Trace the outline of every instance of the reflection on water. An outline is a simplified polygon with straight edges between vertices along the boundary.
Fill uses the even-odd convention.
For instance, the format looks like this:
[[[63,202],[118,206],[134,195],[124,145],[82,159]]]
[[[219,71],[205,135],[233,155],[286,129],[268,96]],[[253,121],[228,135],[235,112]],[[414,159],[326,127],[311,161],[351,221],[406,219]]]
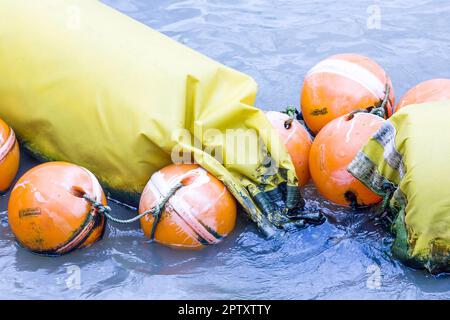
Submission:
[[[61,258],[47,258],[34,255],[16,246],[7,224],[6,207],[8,196],[0,197],[0,298],[209,298],[289,298],[450,298],[450,279],[444,276],[436,278],[423,272],[409,269],[392,259],[389,249],[389,238],[385,232],[368,220],[368,213],[347,211],[323,201],[310,185],[305,191],[310,205],[321,206],[329,218],[329,222],[319,227],[289,233],[269,241],[262,239],[251,224],[241,217],[235,232],[220,245],[197,253],[177,251],[147,242],[137,224],[130,226],[108,226],[104,240],[93,247]],[[436,77],[450,77],[447,57],[450,47],[450,24],[446,18],[450,12],[450,3],[420,0],[376,1],[282,1],[276,0],[216,1],[107,0],[108,4],[179,41],[255,78],[261,87],[257,104],[264,109],[281,110],[285,105],[299,105],[299,92],[303,76],[312,65],[331,54],[350,52],[365,54],[377,60],[388,72],[393,80],[397,98],[417,82]],[[380,29],[368,29],[368,17],[379,9],[380,15]],[[71,286],[73,265],[80,268],[80,286]],[[23,155],[22,172],[34,165],[34,161]],[[130,217],[132,212],[113,204],[114,212]]]

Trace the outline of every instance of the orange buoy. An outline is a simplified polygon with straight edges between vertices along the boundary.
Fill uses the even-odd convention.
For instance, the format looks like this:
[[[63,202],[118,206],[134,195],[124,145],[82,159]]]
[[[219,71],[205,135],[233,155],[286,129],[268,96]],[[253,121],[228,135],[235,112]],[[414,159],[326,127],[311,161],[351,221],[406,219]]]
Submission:
[[[19,243],[35,253],[51,255],[62,255],[80,248],[88,247],[102,237],[105,223],[105,217],[92,207],[90,203],[83,199],[83,194],[87,194],[98,201],[106,205],[106,198],[98,181],[92,173],[81,167],[63,162],[51,162],[35,167],[22,176],[12,190],[8,208],[8,214],[9,224]]]
[[[17,173],[19,168],[20,156],[19,146],[15,136],[14,132],[5,122],[0,119],[0,194],[6,192],[11,185]]]
[[[397,111],[408,105],[415,104],[430,102],[435,102],[439,101],[450,100],[450,79],[433,79],[421,83],[417,85],[411,89],[402,97],[397,106],[395,111]]]
[[[217,243],[234,229],[236,220],[236,203],[234,198],[221,182],[202,168],[196,165],[180,164],[182,165],[170,165],[155,173],[151,178],[144,190],[140,201],[139,212],[142,213],[153,208],[160,202],[162,197],[166,196],[175,185],[181,183],[182,187],[176,191],[167,203],[154,230],[153,225],[156,219],[151,215],[147,215],[141,218],[141,225],[146,236],[152,238],[157,242],[171,247],[191,249],[197,249],[205,246]]]
[[[311,148],[310,157],[310,169],[312,178],[319,192],[327,199],[337,204],[352,206],[365,206],[375,204],[382,200],[380,197],[367,188],[347,171],[348,166],[362,147],[374,135],[384,122],[384,120],[378,116],[366,113],[359,113],[352,115],[344,115],[328,123],[319,133],[316,137]]]
[[[267,116],[272,125],[278,132],[290,155],[295,167],[297,177],[299,181],[299,186],[303,186],[307,184],[310,178],[309,167],[309,155],[312,142],[311,136],[305,128],[297,120],[293,120],[291,124],[286,125],[290,117],[286,114],[279,112],[271,111],[266,113]]]
[[[328,123],[338,117],[359,109],[366,109],[375,106],[379,106],[384,99],[386,94],[386,86],[389,86],[389,95],[386,106],[388,116],[392,115],[394,103],[394,93],[391,80],[384,70],[374,61],[366,57],[355,54],[338,54],[330,57],[316,64],[308,73],[305,78],[301,95],[301,103],[302,113],[306,123],[311,130],[316,134]]]

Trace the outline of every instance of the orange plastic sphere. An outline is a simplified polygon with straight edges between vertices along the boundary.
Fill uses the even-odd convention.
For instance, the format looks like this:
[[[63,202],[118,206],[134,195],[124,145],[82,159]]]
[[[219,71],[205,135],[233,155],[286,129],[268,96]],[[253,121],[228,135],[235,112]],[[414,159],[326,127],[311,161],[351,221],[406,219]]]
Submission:
[[[0,119],[0,193],[4,193],[11,185],[14,179],[17,174],[19,168],[20,156],[19,146],[15,136],[14,132],[5,122]]]
[[[316,137],[313,143],[310,154],[310,169],[312,178],[319,192],[327,199],[337,204],[350,206],[356,204],[360,206],[372,205],[381,201],[380,197],[367,188],[347,171],[347,168],[359,151],[379,129],[385,120],[372,114],[362,113],[358,113],[353,116],[342,116],[332,121],[323,128]]]
[[[309,155],[312,142],[311,136],[308,132],[298,121],[294,120],[288,129],[285,126],[286,121],[289,120],[289,116],[280,112],[271,111],[266,113],[267,116],[272,125],[278,132],[290,155],[294,165],[299,182],[299,186],[303,186],[307,184],[310,179],[309,166]]]
[[[403,108],[407,105],[441,101],[450,100],[450,79],[433,79],[421,83],[417,85],[408,91],[401,99],[396,107],[396,111],[397,111]]]
[[[374,61],[366,57],[355,54],[339,54],[328,58],[320,62],[311,69],[306,76],[304,82],[301,95],[301,103],[302,113],[306,123],[311,130],[316,134],[329,122],[339,117],[358,109],[366,109],[372,106],[377,105],[385,98],[386,84],[390,86],[390,92],[387,107],[389,117],[392,113],[394,104],[394,92],[390,78],[382,68]]]
[[[208,245],[215,244],[234,230],[237,210],[235,199],[221,182],[202,168],[196,165],[180,164],[182,165],[170,165],[155,173],[151,178],[144,190],[140,201],[139,212],[142,213],[155,207],[163,196],[167,195],[171,189],[179,183],[183,185],[168,201],[154,232],[154,241],[174,248],[198,249]],[[141,225],[145,235],[150,238],[155,219],[151,214],[141,218]]]
[[[8,208],[8,214],[9,224],[19,243],[30,250],[36,253],[52,255],[60,255],[68,253],[76,249],[89,246],[101,238],[103,234],[105,219],[103,215],[98,213],[87,201],[82,198],[84,193],[106,205],[106,198],[99,183],[92,173],[81,167],[63,162],[51,162],[35,167],[22,176],[12,190]]]

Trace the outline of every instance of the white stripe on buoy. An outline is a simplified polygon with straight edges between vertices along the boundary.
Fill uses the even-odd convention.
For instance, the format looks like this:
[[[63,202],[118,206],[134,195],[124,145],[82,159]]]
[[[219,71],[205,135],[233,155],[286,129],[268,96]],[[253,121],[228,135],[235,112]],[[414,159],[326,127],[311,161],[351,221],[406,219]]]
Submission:
[[[169,191],[172,187],[169,187],[168,183],[165,179],[163,174],[159,171],[152,175],[148,187],[155,197],[155,202],[151,204],[151,208],[157,205]],[[196,239],[197,235],[192,228],[186,225],[183,220],[183,224],[178,224],[179,228],[183,230],[189,237]],[[181,220],[176,211],[178,210],[173,207],[172,199],[174,196],[167,202],[165,209],[174,216],[177,221]],[[148,215],[143,218],[148,220],[153,216]],[[179,212],[183,214],[183,211]]]
[[[343,60],[337,59],[327,59],[322,61],[317,64],[308,72],[307,77],[314,74],[325,73],[330,73],[342,76],[356,82],[361,85],[365,88],[375,97],[381,100],[385,98],[385,84],[377,77],[370,71],[363,67],[355,63]]]
[[[16,140],[14,131],[11,128],[10,130],[10,134],[6,141],[5,142],[0,148],[0,162],[4,160],[9,153],[13,148],[15,144]]]
[[[169,211],[173,210],[174,213],[177,213],[186,225],[184,228],[181,224],[179,227],[193,238],[200,236],[207,241],[212,244],[219,242],[219,240],[213,235],[201,224],[200,224],[192,207],[183,197],[180,193],[175,193],[168,202],[167,206],[166,206]],[[186,178],[192,175],[196,176],[192,183],[183,187],[184,190],[193,189],[197,188],[209,182],[210,180],[205,169],[199,168],[190,171],[183,175],[167,181],[161,172],[157,172],[151,177],[149,185],[150,191],[157,197],[156,201],[159,202],[163,196],[165,196],[174,186],[182,181]],[[215,202],[217,199],[213,199]]]

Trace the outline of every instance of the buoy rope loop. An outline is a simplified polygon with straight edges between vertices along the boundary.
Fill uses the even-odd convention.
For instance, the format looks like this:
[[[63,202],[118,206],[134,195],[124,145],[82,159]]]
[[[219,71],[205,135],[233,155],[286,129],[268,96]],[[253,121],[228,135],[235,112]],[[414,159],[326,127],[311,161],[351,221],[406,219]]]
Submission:
[[[115,217],[111,215],[111,208],[102,204],[91,197],[87,194],[82,195],[84,199],[91,204],[91,205],[98,213],[103,214],[110,220],[117,223],[124,224],[130,224],[135,222],[146,216],[151,214],[155,218],[155,222],[153,225],[153,229],[155,229],[157,224],[164,209],[166,205],[170,199],[183,185],[182,183],[178,183],[167,193],[155,207],[140,214],[133,218],[129,219],[120,219]],[[152,230],[152,237],[153,239],[154,230]]]
[[[385,96],[378,107],[377,106],[373,106],[369,107],[366,109],[360,109],[354,110],[348,114],[347,119],[352,119],[355,114],[360,113],[366,113],[373,114],[382,118],[386,118],[390,115],[387,108],[387,104],[389,100],[390,90],[390,86],[386,83]]]

